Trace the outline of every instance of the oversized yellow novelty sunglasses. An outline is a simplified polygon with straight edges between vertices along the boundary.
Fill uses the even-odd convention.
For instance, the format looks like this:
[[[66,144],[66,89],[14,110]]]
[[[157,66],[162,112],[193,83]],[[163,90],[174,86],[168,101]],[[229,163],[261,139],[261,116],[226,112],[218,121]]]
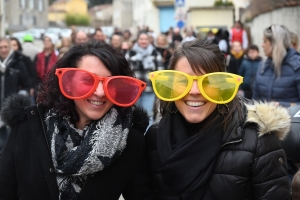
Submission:
[[[166,101],[173,101],[178,100],[184,97],[191,90],[194,80],[197,80],[199,89],[201,93],[208,101],[219,104],[224,104],[232,101],[236,94],[238,90],[239,86],[243,81],[243,77],[238,75],[224,72],[217,72],[205,74],[201,76],[192,76],[188,74],[179,71],[171,70],[162,70],[149,73],[149,77],[152,83],[153,88],[155,93],[159,99]]]

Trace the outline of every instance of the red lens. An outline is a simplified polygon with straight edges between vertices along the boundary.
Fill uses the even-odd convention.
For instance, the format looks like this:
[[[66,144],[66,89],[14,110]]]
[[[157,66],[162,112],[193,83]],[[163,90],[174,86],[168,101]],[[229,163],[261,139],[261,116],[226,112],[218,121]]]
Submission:
[[[81,97],[85,95],[90,92],[93,87],[95,82],[94,77],[90,74],[86,72],[78,70],[69,70],[64,73],[62,77],[62,86],[65,93],[70,96],[76,98]]]
[[[137,97],[139,93],[139,86],[138,82],[132,79],[118,78],[112,78],[107,84],[107,90],[111,98],[118,103],[126,105],[127,104],[131,104]]]

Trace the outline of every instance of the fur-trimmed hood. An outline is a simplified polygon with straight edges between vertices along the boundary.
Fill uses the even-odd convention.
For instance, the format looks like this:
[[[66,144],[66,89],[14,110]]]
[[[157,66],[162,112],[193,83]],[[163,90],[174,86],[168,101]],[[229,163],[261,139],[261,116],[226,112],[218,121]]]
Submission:
[[[29,98],[23,95],[18,94],[14,94],[5,99],[1,110],[1,119],[4,123],[10,127],[14,126],[18,123],[26,119],[27,117],[24,108],[32,105]],[[133,116],[133,127],[137,129],[139,131],[144,133],[146,130],[149,124],[149,118],[146,110],[140,107],[134,107]]]
[[[247,115],[246,122],[254,123],[258,124],[259,130],[258,132],[259,136],[263,136],[265,134],[275,133],[278,137],[282,141],[287,135],[290,129],[291,123],[291,118],[287,108],[281,106],[277,106],[274,102],[263,102],[253,101],[253,104],[251,104],[245,103],[247,110]]]

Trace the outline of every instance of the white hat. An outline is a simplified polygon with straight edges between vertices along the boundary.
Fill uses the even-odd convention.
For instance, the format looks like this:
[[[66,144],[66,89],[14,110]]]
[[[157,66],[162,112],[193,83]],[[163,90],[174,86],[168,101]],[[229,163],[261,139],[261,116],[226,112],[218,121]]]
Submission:
[[[46,37],[50,38],[51,41],[54,46],[56,46],[56,45],[58,41],[58,36],[54,34],[50,33],[46,33],[45,32],[44,37]]]

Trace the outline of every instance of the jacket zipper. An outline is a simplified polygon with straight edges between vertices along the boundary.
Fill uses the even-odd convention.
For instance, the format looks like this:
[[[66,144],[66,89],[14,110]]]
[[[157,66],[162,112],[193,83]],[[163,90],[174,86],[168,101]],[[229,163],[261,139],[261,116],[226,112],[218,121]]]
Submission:
[[[225,146],[226,145],[240,142],[243,140],[241,139],[233,141],[232,141],[225,143],[221,146],[221,148]]]

